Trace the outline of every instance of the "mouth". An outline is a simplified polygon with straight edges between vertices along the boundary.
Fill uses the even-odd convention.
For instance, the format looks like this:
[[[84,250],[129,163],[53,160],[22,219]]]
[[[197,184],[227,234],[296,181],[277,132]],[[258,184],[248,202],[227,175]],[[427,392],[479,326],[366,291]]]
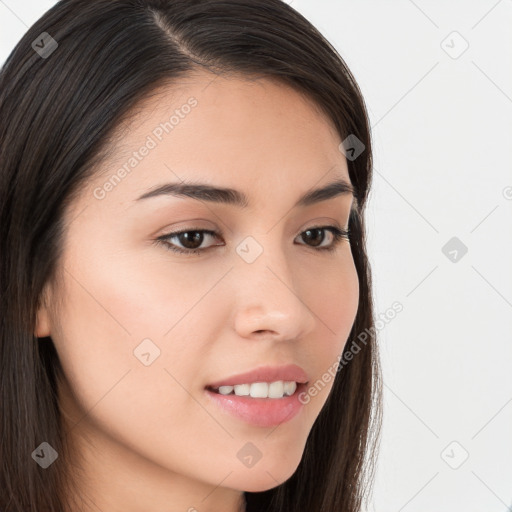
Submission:
[[[309,377],[301,367],[295,364],[290,364],[282,366],[261,366],[247,372],[205,385],[205,393],[208,399],[224,413],[255,426],[264,427],[272,427],[289,421],[300,413],[305,405],[299,398],[300,393],[304,391],[309,381]]]
[[[307,390],[307,383],[298,383],[294,381],[274,381],[272,382],[260,382],[222,386],[217,388],[210,386],[205,386],[205,393],[208,400],[222,413],[251,426],[267,428],[272,428],[288,422],[300,414],[306,403],[300,399],[302,393]]]

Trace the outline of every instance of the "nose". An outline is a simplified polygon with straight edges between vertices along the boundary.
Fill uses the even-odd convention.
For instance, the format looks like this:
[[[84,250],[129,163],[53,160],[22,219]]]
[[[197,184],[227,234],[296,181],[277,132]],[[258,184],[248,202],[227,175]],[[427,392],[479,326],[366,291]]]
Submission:
[[[309,291],[300,288],[300,276],[295,273],[282,248],[277,248],[279,244],[275,243],[272,247],[268,244],[254,262],[249,263],[241,257],[235,264],[231,277],[234,283],[233,301],[235,312],[234,326],[240,337],[257,339],[268,338],[276,341],[295,340],[305,336],[313,330],[317,320],[315,315],[307,305],[307,296]]]

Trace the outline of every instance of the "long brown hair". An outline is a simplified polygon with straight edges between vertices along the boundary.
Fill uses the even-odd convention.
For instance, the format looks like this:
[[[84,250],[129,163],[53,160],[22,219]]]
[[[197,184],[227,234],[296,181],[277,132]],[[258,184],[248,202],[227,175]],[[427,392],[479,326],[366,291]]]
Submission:
[[[63,211],[112,148],[109,139],[117,126],[130,115],[137,103],[163,85],[175,83],[195,69],[201,68],[217,74],[230,73],[274,78],[310,97],[333,122],[342,140],[354,135],[365,147],[357,158],[347,158],[350,178],[356,190],[357,209],[350,216],[351,249],[359,278],[360,295],[357,315],[347,344],[363,332],[375,333],[370,270],[366,252],[364,213],[372,175],[372,155],[369,124],[365,104],[355,80],[340,55],[305,18],[282,0],[60,0],[25,33],[0,71],[0,375],[0,509],[4,512],[65,512],[63,492],[74,476],[62,473],[73,455],[64,442],[56,387],[62,371],[52,340],[34,337],[35,316],[44,285],[54,278],[63,241]],[[330,396],[312,428],[298,470],[284,483],[263,493],[245,493],[249,512],[359,512],[371,485],[381,420],[381,377],[374,334],[351,360],[340,363]],[[60,454],[56,462],[44,470],[30,456],[42,442],[47,442]]]

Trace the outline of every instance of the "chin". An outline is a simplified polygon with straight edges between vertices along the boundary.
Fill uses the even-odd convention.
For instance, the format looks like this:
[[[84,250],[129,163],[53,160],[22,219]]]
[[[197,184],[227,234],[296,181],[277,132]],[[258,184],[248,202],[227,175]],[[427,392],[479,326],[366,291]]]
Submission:
[[[230,485],[241,491],[258,493],[266,491],[276,487],[284,483],[295,474],[298,464],[289,464],[285,466],[282,462],[276,462],[275,466],[269,465],[258,467],[256,466],[245,471],[240,471],[233,478]]]

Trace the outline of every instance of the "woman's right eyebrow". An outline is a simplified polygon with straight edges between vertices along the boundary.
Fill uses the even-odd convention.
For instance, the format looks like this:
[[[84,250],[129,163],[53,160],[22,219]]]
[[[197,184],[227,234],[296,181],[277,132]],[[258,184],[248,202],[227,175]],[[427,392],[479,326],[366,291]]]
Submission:
[[[242,208],[247,208],[250,204],[246,195],[242,192],[238,190],[230,188],[218,187],[202,183],[168,183],[156,186],[143,194],[135,200],[138,201],[163,195],[178,197],[185,197],[192,198],[197,200],[236,206]],[[339,178],[322,187],[308,191],[298,199],[294,207],[304,207],[343,195],[348,195],[355,196],[356,192],[355,187],[343,178]]]

